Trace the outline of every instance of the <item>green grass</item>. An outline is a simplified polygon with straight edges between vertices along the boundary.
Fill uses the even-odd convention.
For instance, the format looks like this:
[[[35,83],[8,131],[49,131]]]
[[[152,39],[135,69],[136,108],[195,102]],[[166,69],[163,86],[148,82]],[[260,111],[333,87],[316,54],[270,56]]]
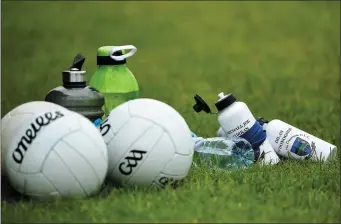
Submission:
[[[340,147],[340,2],[125,2],[2,2],[2,13],[1,110],[2,116],[16,106],[29,101],[42,100],[49,90],[61,84],[61,72],[70,66],[74,56],[80,51],[86,58],[85,66],[88,80],[96,69],[96,48],[105,45],[134,44],[138,49],[137,53],[128,60],[128,65],[138,79],[143,97],[158,99],[171,105],[183,115],[192,130],[202,137],[214,137],[219,126],[215,115],[197,114],[192,110],[194,93],[200,94],[213,106],[219,92],[233,92],[238,99],[247,103],[255,116],[263,116],[269,119],[278,118],[287,122]],[[61,200],[45,202],[2,202],[2,222],[219,222],[340,222],[340,163],[338,159],[329,163],[321,164],[309,161],[299,162],[288,162],[272,167],[254,168],[238,172],[215,172],[205,168],[192,167],[189,175],[177,190],[167,189],[161,192],[132,189],[105,188],[100,196],[82,200]]]

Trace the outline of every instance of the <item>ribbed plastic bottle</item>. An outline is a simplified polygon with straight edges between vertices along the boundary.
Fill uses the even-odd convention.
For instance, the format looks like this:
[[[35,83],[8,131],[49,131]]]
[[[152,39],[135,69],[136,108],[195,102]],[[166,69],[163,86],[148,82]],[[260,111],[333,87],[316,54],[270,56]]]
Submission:
[[[329,160],[335,158],[337,151],[337,147],[306,132],[295,127],[280,120],[276,119],[268,121],[263,118],[258,118],[259,123],[263,126],[267,133],[267,137],[270,143],[277,153],[282,156],[285,157],[297,159],[309,159],[317,161],[324,161]]]
[[[62,73],[63,85],[55,88],[49,91],[45,97],[45,101],[51,102],[62,106],[70,110],[78,113],[86,117],[91,121],[94,122],[102,117],[104,113],[103,114],[102,108],[104,104],[104,97],[94,88],[87,86],[84,76],[86,72],[81,70],[83,63],[84,65],[85,58],[79,54],[75,58],[73,63],[70,69]]]
[[[128,69],[127,64],[126,58],[130,57],[135,54],[136,50],[137,50],[135,46],[131,45],[124,46],[106,46],[100,47],[97,51],[97,69],[93,75],[90,81],[89,85],[97,89],[104,96],[105,100],[105,104],[103,109],[106,117],[116,107],[121,104],[127,101],[139,98],[139,87],[136,79],[132,72]],[[127,53],[125,52],[131,50]]]
[[[195,159],[194,163],[198,165],[207,165],[212,168],[217,169],[230,170],[234,170],[248,168],[254,164],[254,152],[250,143],[242,138],[233,138],[231,139],[224,137],[206,138],[198,137],[192,132],[192,137],[195,144]]]

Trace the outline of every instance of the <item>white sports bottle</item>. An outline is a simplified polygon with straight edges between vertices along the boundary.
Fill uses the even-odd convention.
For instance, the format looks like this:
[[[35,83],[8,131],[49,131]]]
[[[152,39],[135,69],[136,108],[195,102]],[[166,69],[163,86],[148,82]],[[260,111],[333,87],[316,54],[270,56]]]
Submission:
[[[275,119],[271,121],[267,121],[262,118],[257,119],[266,131],[268,140],[272,146],[278,154],[284,157],[288,157],[298,159],[308,159],[324,161],[334,158],[336,156],[337,148],[336,146],[329,143],[318,138],[299,129],[280,120]]]
[[[226,135],[225,136],[230,138],[235,137],[241,137],[249,141],[253,147],[256,152],[259,147],[259,155],[258,160],[262,160],[266,164],[277,164],[280,160],[274,150],[269,143],[266,138],[266,134],[245,103],[236,101],[236,99],[231,93],[225,96],[223,93],[218,94],[219,99],[215,105],[218,111],[218,121]]]

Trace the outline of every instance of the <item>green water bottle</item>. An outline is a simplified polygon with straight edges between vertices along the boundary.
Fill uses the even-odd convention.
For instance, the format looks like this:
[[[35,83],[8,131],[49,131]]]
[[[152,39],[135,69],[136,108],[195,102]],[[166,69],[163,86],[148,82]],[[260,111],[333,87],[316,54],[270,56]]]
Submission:
[[[139,87],[137,82],[132,72],[128,69],[126,59],[127,58],[135,54],[137,48],[131,45],[124,46],[106,46],[100,47],[97,51],[97,70],[93,75],[90,81],[89,85],[97,90],[104,96],[105,102],[103,110],[104,112],[104,116],[108,116],[112,109],[125,102],[134,99],[139,98]],[[126,51],[130,51],[127,54]]]

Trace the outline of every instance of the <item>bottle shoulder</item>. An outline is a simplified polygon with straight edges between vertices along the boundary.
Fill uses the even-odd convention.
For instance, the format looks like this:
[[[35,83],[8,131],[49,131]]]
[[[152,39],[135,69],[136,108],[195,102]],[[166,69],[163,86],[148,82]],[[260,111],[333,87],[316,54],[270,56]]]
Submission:
[[[103,98],[102,94],[95,89],[89,86],[87,86],[83,88],[66,88],[62,86],[60,86],[53,89],[47,93],[47,97],[51,96],[52,97],[70,98],[73,99],[79,99],[81,100],[86,98],[87,99],[101,99]]]
[[[218,113],[218,116],[227,116],[231,114],[235,114],[243,112],[251,112],[248,107],[244,102],[235,102],[228,107]]]
[[[243,102],[235,101],[237,102],[235,102],[228,107],[224,109],[224,111],[227,110],[229,111],[234,110],[238,110],[248,108],[246,104]]]
[[[107,73],[108,71],[109,75],[111,73],[125,73],[132,74],[131,70],[125,65],[121,65],[117,66],[113,65],[100,65],[102,66],[97,66],[97,68],[94,74],[99,73]]]
[[[125,66],[121,68],[116,68],[120,66],[99,66],[91,78],[89,85],[94,87],[98,89],[102,93],[109,93],[114,92],[123,93],[137,91],[139,90],[139,86],[137,81],[135,77],[131,71]]]
[[[270,132],[281,129],[283,129],[283,130],[292,126],[280,120],[276,119],[273,120],[269,121],[270,122],[266,124],[264,128],[265,129]]]
[[[267,123],[267,126],[276,126],[283,125],[284,123],[284,125],[286,124],[282,121],[278,119],[274,119],[270,121]]]

